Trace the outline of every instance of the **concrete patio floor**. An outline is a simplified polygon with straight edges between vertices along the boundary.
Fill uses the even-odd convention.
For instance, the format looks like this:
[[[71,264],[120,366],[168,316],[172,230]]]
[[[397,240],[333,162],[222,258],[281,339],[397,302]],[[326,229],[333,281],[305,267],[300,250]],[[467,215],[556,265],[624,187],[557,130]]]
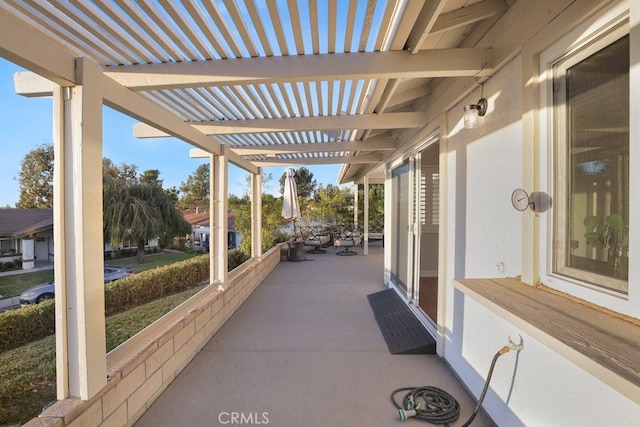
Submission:
[[[364,257],[359,247],[357,256],[338,257],[332,247],[324,254],[307,255],[309,262],[282,262],[137,422],[137,426],[208,426],[242,424],[282,426],[359,426],[430,425],[414,418],[402,423],[390,400],[390,393],[398,387],[432,385],[446,390],[461,403],[461,417],[454,425],[461,425],[473,411],[475,403],[443,361],[436,355],[391,355],[379,330],[365,295],[383,290],[383,249],[378,245],[370,247],[370,255]],[[472,425],[477,426],[492,425],[492,421],[480,413]],[[233,413],[242,415],[233,423]]]

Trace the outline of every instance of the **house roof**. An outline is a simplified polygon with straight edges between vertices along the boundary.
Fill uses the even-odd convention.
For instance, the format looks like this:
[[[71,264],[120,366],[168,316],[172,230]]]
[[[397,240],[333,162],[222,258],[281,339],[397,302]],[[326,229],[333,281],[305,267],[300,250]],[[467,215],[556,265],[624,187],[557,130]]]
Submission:
[[[210,227],[210,216],[208,211],[202,211],[199,209],[187,209],[182,211],[183,217],[190,225],[198,227]],[[228,214],[228,230],[234,230],[235,222],[235,214],[229,209]]]
[[[135,125],[134,134],[139,137],[177,136],[210,153],[218,154],[227,146],[231,163],[258,166],[344,164],[340,179],[343,183],[360,179],[417,138],[425,138],[419,131],[475,88],[514,55],[530,35],[525,29],[546,18],[540,2],[505,0],[381,0],[257,1],[204,1],[104,2],[81,0],[70,2],[0,2],[0,24],[38,33],[73,58],[84,57],[101,65],[106,81],[105,103],[108,96],[135,96],[178,117],[182,128],[159,118]],[[68,86],[74,75],[48,66],[45,60],[39,68],[32,65],[42,59],[36,56],[22,64],[58,83]],[[34,87],[28,96],[42,96]]]
[[[52,209],[30,209],[8,208],[0,208],[0,236],[5,237],[20,238],[32,235],[36,233],[44,231],[53,227],[53,214]]]

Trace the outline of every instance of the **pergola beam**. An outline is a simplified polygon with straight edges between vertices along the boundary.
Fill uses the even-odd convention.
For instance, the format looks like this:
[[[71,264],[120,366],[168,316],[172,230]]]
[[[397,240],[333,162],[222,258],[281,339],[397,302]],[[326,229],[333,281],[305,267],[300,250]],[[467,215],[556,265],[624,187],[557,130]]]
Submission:
[[[384,156],[380,154],[367,154],[363,155],[347,155],[343,156],[321,157],[297,158],[285,159],[281,158],[260,160],[253,161],[254,164],[260,167],[287,166],[290,165],[315,165],[338,164],[343,164],[380,163],[384,160]]]
[[[343,152],[366,151],[389,151],[394,150],[397,146],[397,140],[391,139],[373,139],[365,141],[327,142],[323,143],[287,144],[260,146],[241,146],[237,147],[229,146],[230,150],[241,156],[280,154],[309,153],[326,153]],[[190,157],[195,158],[205,158],[208,154],[206,151],[198,149],[190,149]]]
[[[415,56],[420,50],[420,48],[426,38],[430,33],[447,1],[448,0],[433,0],[425,3],[409,36],[406,45],[407,49]]]
[[[157,64],[142,64],[105,68],[105,75],[114,79],[124,86],[136,91],[235,85],[247,84],[342,80],[361,79],[393,79],[474,76],[482,72],[490,63],[490,49],[482,48],[427,49],[413,55],[409,52],[399,51],[344,53],[292,56],[244,58]]]
[[[58,85],[68,87],[76,84],[75,56],[50,38],[22,22],[0,9],[0,56],[20,66],[30,70]]]
[[[198,131],[208,135],[242,134],[253,133],[284,132],[327,130],[346,130],[363,128],[372,129],[385,129],[418,128],[426,125],[426,116],[420,112],[405,112],[400,113],[348,115],[311,117],[295,117],[264,119],[212,121],[189,125]],[[134,126],[134,136],[138,138],[148,138],[167,137],[167,133],[146,124],[139,123]]]
[[[505,0],[484,0],[484,1],[468,6],[440,15],[431,29],[430,34],[434,34],[450,30],[459,27],[468,25],[506,11],[508,7]]]

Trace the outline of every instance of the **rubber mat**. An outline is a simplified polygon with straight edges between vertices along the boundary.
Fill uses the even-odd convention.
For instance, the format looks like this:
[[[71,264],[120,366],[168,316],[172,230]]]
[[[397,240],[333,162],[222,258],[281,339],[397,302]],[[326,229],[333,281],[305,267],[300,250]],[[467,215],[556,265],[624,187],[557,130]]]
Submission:
[[[369,302],[383,337],[391,354],[435,354],[436,344],[433,338],[414,314],[392,288],[366,296]]]

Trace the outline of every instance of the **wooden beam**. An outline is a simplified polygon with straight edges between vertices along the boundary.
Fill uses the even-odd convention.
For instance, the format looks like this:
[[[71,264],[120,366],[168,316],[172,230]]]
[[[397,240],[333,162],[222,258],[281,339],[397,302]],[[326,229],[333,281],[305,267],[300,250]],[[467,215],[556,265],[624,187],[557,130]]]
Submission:
[[[201,122],[189,126],[207,135],[242,134],[250,133],[306,131],[323,130],[344,130],[365,128],[370,129],[389,129],[422,127],[426,123],[424,113],[409,112],[401,113],[349,115],[310,117],[277,118],[271,119],[236,120]],[[164,132],[146,124],[135,124],[134,129],[134,136],[138,138],[153,138],[170,136]]]
[[[367,151],[387,151],[394,150],[397,146],[397,140],[391,139],[375,139],[363,141],[328,142],[322,143],[286,144],[258,146],[243,146],[237,147],[229,146],[231,151],[241,156],[279,154],[310,153],[325,153],[344,152]],[[202,158],[208,155],[205,151],[198,149],[190,149],[190,157],[195,158]]]
[[[425,3],[411,32],[406,43],[406,47],[411,53],[416,54],[420,51],[420,48],[426,38],[430,33],[447,1],[448,0],[433,0]]]
[[[51,81],[31,71],[24,71],[14,73],[14,88],[17,95],[36,98],[37,97],[43,97],[52,96],[55,84]]]
[[[258,173],[259,169],[255,164],[248,160],[244,158],[239,154],[231,150],[229,146],[222,144],[220,148],[228,148],[225,152],[229,162],[253,174]],[[208,158],[210,155],[210,153],[204,150],[198,148],[190,149],[189,158]]]
[[[59,85],[67,87],[75,85],[76,81],[75,56],[60,44],[4,11],[0,8],[0,56]]]
[[[422,86],[417,88],[400,93],[394,93],[393,95],[385,106],[387,109],[395,107],[406,102],[410,102],[415,100],[421,98],[425,97],[431,94],[431,88],[428,86]]]
[[[455,48],[424,50],[414,55],[405,51],[366,52],[227,59],[157,64],[132,65],[106,68],[105,74],[125,86],[135,91],[193,87],[203,87],[295,81],[299,82],[323,80],[378,79],[391,79],[469,76],[476,75],[486,67],[490,58],[490,50],[483,48]]]
[[[367,154],[357,156],[351,155],[343,156],[321,157],[313,158],[277,159],[270,159],[255,161],[252,162],[259,167],[286,166],[287,165],[313,165],[336,164],[341,164],[345,163],[349,164],[374,163],[381,163],[384,159],[382,155],[378,154]]]
[[[431,30],[430,34],[435,34],[474,23],[500,13],[502,13],[508,9],[505,0],[486,0],[469,6],[468,6],[440,15]]]

